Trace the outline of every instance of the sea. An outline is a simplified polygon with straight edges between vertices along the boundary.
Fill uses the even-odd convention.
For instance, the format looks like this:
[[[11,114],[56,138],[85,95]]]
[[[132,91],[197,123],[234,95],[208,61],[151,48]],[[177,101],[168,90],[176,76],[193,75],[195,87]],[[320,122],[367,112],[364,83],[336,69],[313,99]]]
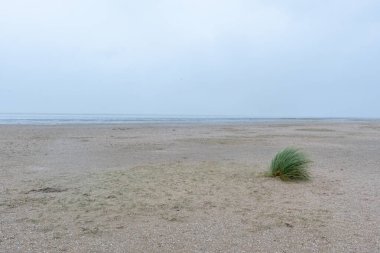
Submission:
[[[52,125],[75,124],[111,124],[156,123],[236,123],[271,123],[280,122],[287,123],[298,121],[327,121],[338,122],[361,121],[380,121],[380,119],[369,118],[263,118],[239,116],[213,116],[174,115],[143,115],[121,114],[14,114],[4,113],[0,115],[0,125]]]

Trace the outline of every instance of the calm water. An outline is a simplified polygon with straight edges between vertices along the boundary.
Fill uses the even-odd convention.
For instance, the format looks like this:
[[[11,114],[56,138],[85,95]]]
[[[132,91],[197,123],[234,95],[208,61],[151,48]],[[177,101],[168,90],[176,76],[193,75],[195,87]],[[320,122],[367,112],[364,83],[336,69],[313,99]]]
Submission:
[[[341,122],[350,121],[378,121],[378,119],[333,118],[260,118],[238,117],[205,116],[173,116],[151,115],[131,115],[109,114],[0,114],[0,124],[7,124],[11,125],[15,124],[32,125],[46,125],[69,124],[113,124],[136,123],[235,123],[233,122],[240,123],[249,122],[253,123],[266,122],[282,122],[305,121],[337,121]]]

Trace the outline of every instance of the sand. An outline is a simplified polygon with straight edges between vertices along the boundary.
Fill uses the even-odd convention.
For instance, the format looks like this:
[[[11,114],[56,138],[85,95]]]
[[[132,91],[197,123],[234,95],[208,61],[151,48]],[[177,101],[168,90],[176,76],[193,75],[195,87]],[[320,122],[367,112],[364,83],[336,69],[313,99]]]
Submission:
[[[355,122],[293,121],[273,123],[193,124],[61,125],[57,126],[0,126],[0,252],[380,252],[380,122],[360,121]],[[315,161],[311,166],[312,180],[308,182],[284,182],[264,175],[274,154],[286,146],[300,147]]]

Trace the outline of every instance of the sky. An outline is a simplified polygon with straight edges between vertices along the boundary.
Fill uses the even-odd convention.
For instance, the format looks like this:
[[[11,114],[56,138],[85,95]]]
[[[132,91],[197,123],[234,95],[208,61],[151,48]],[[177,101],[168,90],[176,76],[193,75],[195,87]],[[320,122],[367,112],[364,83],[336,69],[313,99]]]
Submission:
[[[0,113],[68,113],[186,115],[205,115],[268,117],[380,117],[380,0],[321,0],[315,1],[293,0],[157,0],[0,0]]]

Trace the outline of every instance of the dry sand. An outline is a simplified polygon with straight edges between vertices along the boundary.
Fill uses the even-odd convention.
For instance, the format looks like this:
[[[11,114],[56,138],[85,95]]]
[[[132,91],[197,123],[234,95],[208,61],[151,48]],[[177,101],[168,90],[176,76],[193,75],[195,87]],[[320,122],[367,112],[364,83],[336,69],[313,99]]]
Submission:
[[[139,124],[117,125],[18,126],[0,126],[0,252],[380,252],[380,122],[307,122],[239,124]],[[309,154],[314,162],[311,168],[313,178],[310,182],[290,183],[263,176],[274,154],[286,146],[300,147]]]

